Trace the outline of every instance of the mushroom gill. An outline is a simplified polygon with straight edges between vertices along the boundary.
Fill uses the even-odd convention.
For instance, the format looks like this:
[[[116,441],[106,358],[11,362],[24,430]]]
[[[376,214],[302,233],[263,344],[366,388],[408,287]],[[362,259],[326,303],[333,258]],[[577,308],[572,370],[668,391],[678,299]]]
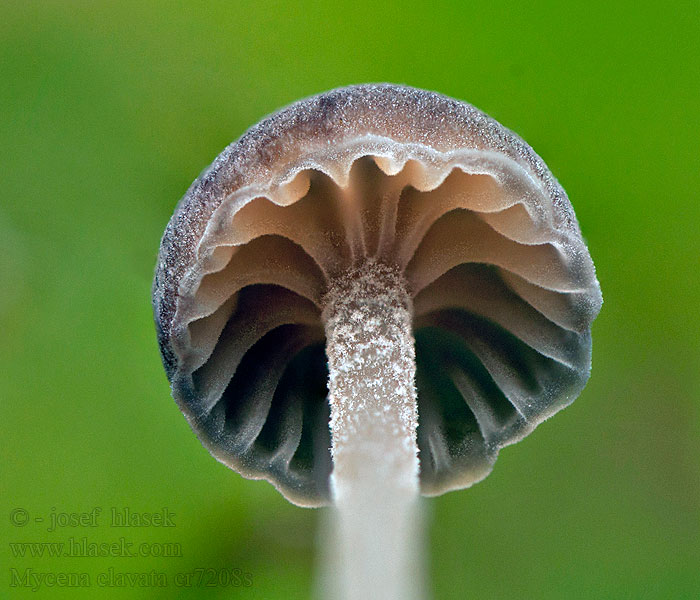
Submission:
[[[180,284],[169,336],[176,362],[171,375],[175,397],[204,444],[221,461],[248,478],[266,478],[294,503],[313,506],[328,502],[331,465],[324,325],[322,319],[326,291],[337,277],[368,261],[390,266],[402,273],[413,301],[421,493],[433,495],[470,485],[488,475],[500,448],[521,439],[539,423],[572,401],[585,384],[590,368],[590,324],[601,303],[592,263],[575,225],[539,179],[517,160],[478,148],[439,150],[426,145],[360,135],[286,163],[266,184],[246,185],[227,194],[213,211]]]

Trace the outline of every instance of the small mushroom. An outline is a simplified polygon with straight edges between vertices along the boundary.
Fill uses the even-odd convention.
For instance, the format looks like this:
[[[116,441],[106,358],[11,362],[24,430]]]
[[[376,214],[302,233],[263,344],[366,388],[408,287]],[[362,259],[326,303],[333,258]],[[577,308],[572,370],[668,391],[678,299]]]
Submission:
[[[289,501],[305,507],[333,503],[340,509],[341,561],[347,571],[343,586],[360,597],[407,598],[413,589],[406,571],[413,559],[406,533],[416,526],[416,497],[468,487],[490,473],[500,448],[520,440],[544,420],[573,401],[588,380],[591,356],[590,327],[603,302],[592,262],[566,194],[538,155],[520,138],[472,106],[432,92],[385,84],[345,87],[303,100],[264,119],[222,152],[184,195],[164,233],[155,276],[153,302],[161,353],[175,400],[205,447],[222,463],[248,478],[269,480]]]

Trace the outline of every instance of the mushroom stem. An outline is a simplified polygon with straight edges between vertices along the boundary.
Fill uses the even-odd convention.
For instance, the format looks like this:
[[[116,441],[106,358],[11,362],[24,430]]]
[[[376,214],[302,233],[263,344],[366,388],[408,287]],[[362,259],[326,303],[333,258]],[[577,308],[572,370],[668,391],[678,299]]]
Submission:
[[[340,520],[337,526],[338,544],[336,551],[340,596],[343,600],[377,598],[413,598],[421,584],[416,581],[420,529],[418,525],[419,471],[417,437],[417,397],[414,382],[416,366],[412,328],[412,302],[404,279],[397,269],[370,259],[331,282],[325,301],[323,316],[326,329],[333,466],[331,489]]]

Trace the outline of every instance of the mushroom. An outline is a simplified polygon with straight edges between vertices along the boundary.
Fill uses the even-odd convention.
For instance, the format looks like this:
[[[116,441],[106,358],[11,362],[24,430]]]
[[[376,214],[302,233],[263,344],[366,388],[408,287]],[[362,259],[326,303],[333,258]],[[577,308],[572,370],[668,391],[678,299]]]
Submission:
[[[264,119],[223,151],[183,196],[162,238],[152,295],[160,349],[174,398],[200,440],[215,458],[247,478],[268,480],[290,501],[301,506],[336,505],[340,513],[338,562],[347,574],[339,581],[346,597],[407,598],[413,593],[408,569],[416,557],[408,534],[417,529],[417,497],[468,487],[490,473],[500,448],[520,440],[544,420],[573,401],[589,378],[591,354],[590,327],[603,302],[593,266],[568,197],[538,155],[520,138],[472,106],[438,94],[408,87],[385,84],[345,87],[302,100]]]

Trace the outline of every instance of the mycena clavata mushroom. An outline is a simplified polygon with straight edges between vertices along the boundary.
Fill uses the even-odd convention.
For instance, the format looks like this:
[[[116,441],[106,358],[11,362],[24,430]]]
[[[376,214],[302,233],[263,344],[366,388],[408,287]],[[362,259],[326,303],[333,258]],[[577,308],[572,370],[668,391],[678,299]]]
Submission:
[[[248,478],[269,480],[289,501],[302,506],[337,505],[339,512],[341,587],[345,597],[405,598],[411,595],[411,531],[415,531],[417,497],[468,487],[490,473],[500,448],[520,440],[544,420],[573,401],[588,380],[591,356],[590,327],[603,302],[592,262],[568,197],[537,154],[520,138],[472,106],[432,92],[385,84],[345,87],[303,100],[264,119],[223,151],[183,196],[163,236],[155,278],[153,300],[160,348],[174,398],[205,447],[221,462]]]

